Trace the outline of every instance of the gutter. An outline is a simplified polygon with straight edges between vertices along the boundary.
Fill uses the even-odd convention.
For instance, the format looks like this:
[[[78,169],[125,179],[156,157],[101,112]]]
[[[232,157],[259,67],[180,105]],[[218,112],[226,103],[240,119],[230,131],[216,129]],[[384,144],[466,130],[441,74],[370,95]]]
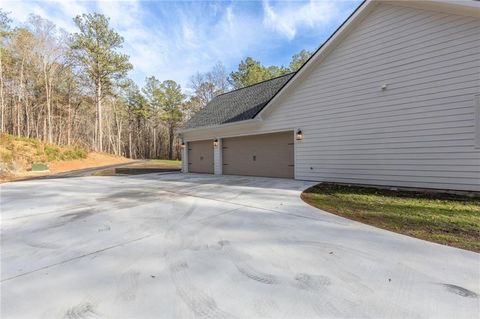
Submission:
[[[254,118],[246,120],[229,123],[222,124],[213,126],[204,126],[195,128],[185,129],[178,130],[178,134],[179,134],[196,131],[210,130],[220,128],[218,129],[247,124],[259,123],[262,122],[262,119],[257,117],[258,118]]]

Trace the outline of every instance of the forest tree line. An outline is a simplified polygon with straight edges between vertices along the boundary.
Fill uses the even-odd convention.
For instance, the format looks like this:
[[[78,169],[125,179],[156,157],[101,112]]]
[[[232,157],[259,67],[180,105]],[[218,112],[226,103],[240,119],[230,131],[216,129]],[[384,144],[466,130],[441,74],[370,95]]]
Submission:
[[[176,130],[196,112],[204,106],[216,95],[295,71],[308,59],[311,53],[304,50],[293,56],[289,67],[265,66],[249,56],[239,64],[238,69],[228,74],[223,64],[217,63],[209,72],[193,74],[186,91],[174,80],[161,80],[154,76],[147,77],[144,86],[140,87],[127,76],[133,68],[128,56],[122,53],[123,37],[112,29],[106,16],[96,13],[83,14],[74,18],[77,32],[69,33],[60,29],[51,22],[37,15],[32,15],[20,26],[13,27],[8,14],[0,9],[0,132],[20,136],[37,138],[52,144],[81,146],[87,149],[135,158],[161,158],[178,159],[180,155],[180,142],[176,136]]]

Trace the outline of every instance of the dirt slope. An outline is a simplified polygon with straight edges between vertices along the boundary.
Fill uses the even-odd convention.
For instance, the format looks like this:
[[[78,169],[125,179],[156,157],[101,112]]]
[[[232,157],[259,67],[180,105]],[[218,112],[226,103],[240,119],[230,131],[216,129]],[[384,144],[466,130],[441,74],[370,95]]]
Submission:
[[[75,147],[67,147],[43,143],[39,140],[13,136],[6,134],[0,134],[0,182],[22,179],[34,176],[48,175],[72,170],[130,162],[131,160],[126,158],[104,153],[89,152],[83,148]],[[31,172],[32,163],[47,163],[49,167],[49,172]]]

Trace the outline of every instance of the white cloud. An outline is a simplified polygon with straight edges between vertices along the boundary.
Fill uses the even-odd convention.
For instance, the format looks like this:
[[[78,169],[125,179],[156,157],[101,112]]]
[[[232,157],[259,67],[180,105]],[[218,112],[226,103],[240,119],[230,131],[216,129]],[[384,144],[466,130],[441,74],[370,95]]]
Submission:
[[[139,27],[122,32],[128,46],[132,62],[136,69],[135,75],[136,79],[141,81],[140,75],[154,75],[161,79],[171,78],[179,82],[184,87],[188,86],[190,76],[197,72],[206,72],[216,63],[220,61],[227,65],[234,63],[238,63],[240,58],[249,53],[251,49],[262,42],[262,35],[258,34],[257,26],[260,21],[254,21],[248,16],[237,17],[234,7],[230,6],[222,9],[216,8],[214,22],[207,20],[205,16],[198,12],[185,10],[181,8],[171,12],[172,18],[156,17],[163,24],[156,24],[153,28]]]
[[[336,6],[323,2],[279,2],[274,3],[264,2],[262,12],[262,5],[254,2],[169,2],[133,0],[129,1],[75,0],[26,0],[22,1],[0,0],[2,9],[11,12],[16,24],[26,21],[29,13],[38,14],[70,32],[77,31],[72,18],[85,12],[98,12],[110,17],[111,26],[125,39],[122,51],[130,56],[130,60],[134,67],[131,77],[141,86],[145,77],[153,75],[162,80],[173,79],[185,87],[188,83],[190,76],[197,72],[206,72],[216,63],[220,61],[228,67],[234,68],[245,56],[254,56],[258,58],[257,53],[275,52],[275,41],[280,39],[277,34],[292,40],[299,29],[304,27],[315,28],[319,25],[327,23],[336,15]]]
[[[44,10],[45,14],[40,14],[45,17],[67,31],[71,32],[76,31],[76,27],[73,21],[74,17],[81,14],[93,11],[95,2],[64,1],[60,1],[48,1],[45,3],[49,6]]]
[[[17,25],[26,22],[30,14],[38,15],[49,20],[58,26],[58,27],[70,32],[75,31],[75,25],[72,18],[79,14],[91,11],[95,2],[65,1],[54,0],[36,1],[31,1],[3,0],[1,6],[4,11],[9,12],[14,21]]]
[[[263,0],[264,16],[263,22],[266,27],[283,35],[290,40],[295,37],[299,28],[304,27],[313,28],[328,23],[337,17],[339,13],[337,6],[332,2],[310,0],[309,2],[280,2],[273,5],[267,0]]]

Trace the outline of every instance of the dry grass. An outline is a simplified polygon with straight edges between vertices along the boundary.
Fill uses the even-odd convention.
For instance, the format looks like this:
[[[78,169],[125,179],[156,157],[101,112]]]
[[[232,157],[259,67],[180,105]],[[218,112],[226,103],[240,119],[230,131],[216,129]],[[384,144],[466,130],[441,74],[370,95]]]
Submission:
[[[3,165],[3,170],[16,171],[27,170],[32,164],[37,162],[46,163],[53,161],[81,159],[87,158],[88,151],[80,147],[74,146],[61,146],[45,143],[37,139],[20,137],[2,133],[0,136],[0,160]]]
[[[92,152],[88,154],[87,158],[83,159],[64,161],[54,161],[50,163],[50,171],[55,173],[87,168],[97,167],[102,166],[125,163],[131,162],[132,160],[122,157],[104,153]]]
[[[27,179],[34,176],[38,176],[47,175],[79,169],[95,167],[121,163],[127,163],[132,161],[126,158],[103,153],[90,152],[78,147],[69,147],[47,144],[36,139],[17,137],[6,134],[0,134],[0,182],[5,182],[15,180]],[[49,172],[30,172],[31,165],[38,162],[43,163],[48,163],[49,167]]]

